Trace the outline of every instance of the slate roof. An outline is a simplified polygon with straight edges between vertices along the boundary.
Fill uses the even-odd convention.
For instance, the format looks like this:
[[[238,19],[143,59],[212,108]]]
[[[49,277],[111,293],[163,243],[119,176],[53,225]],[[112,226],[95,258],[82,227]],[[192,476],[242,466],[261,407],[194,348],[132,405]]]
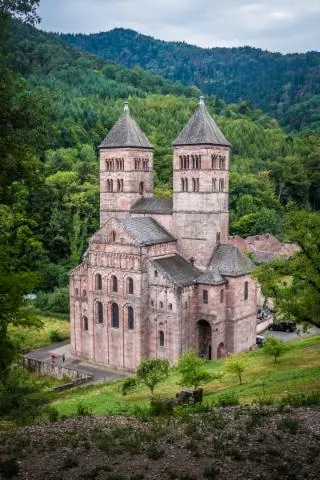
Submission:
[[[141,246],[146,246],[155,244],[173,242],[177,240],[151,217],[127,217],[129,218],[118,219],[120,224],[134,239],[137,244]]]
[[[151,149],[152,146],[148,139],[136,122],[130,115],[128,105],[126,101],[123,114],[111,129],[99,147],[100,148],[134,147],[145,148]]]
[[[208,112],[205,105],[202,97],[200,97],[200,103],[198,108],[190,119],[187,124],[174,141],[172,146],[195,145],[208,144],[226,146],[230,147],[231,145],[229,141],[225,137]]]
[[[179,255],[175,254],[174,255],[160,258],[153,260],[153,263],[166,273],[170,278],[176,285],[181,286],[193,283],[202,273],[190,263],[189,263]]]
[[[238,276],[246,274],[252,271],[253,266],[253,262],[244,254],[237,248],[232,245],[228,244],[220,244],[215,250],[208,266],[208,270],[213,271],[218,271],[221,275],[230,276]]]
[[[197,282],[195,283],[201,284],[216,285],[225,283],[226,281],[221,275],[217,269],[215,270],[207,270],[201,275],[197,278]]]
[[[173,206],[173,200],[174,199],[170,198],[141,197],[132,205],[130,212],[134,213],[165,214],[171,214]]]

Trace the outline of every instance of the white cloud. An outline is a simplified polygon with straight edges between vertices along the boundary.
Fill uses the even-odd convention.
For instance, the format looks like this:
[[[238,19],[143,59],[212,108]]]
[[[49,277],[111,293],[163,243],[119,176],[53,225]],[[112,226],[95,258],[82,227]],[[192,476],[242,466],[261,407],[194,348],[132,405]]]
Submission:
[[[215,0],[139,0],[41,0],[40,5],[41,27],[46,30],[65,32],[79,32],[90,33],[109,30],[115,27],[131,28],[145,34],[166,40],[179,40],[205,47],[250,45],[266,49],[287,52],[313,50],[318,50],[320,42],[320,0],[310,0],[306,2],[292,0]]]

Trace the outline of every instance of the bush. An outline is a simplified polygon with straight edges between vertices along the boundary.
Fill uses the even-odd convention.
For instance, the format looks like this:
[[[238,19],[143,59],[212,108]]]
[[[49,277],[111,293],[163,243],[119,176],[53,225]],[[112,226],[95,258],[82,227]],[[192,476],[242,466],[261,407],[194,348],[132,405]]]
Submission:
[[[17,476],[19,472],[19,465],[16,459],[17,458],[10,458],[2,462],[0,462],[0,474],[5,478],[13,478]]]
[[[208,383],[212,379],[211,375],[206,371],[204,359],[200,358],[193,350],[189,350],[180,357],[179,362],[177,366],[177,370],[181,377],[179,384],[186,387],[194,387],[196,390],[201,384]]]
[[[280,405],[289,405],[295,407],[305,406],[312,405],[320,405],[320,393],[318,392],[312,392],[314,393],[306,394],[303,393],[299,394],[288,394],[279,401]]]
[[[64,340],[69,337],[64,335],[58,330],[51,330],[49,333],[49,337],[51,342],[53,343],[56,342],[60,342]]]
[[[20,366],[13,366],[8,374],[5,381],[0,382],[0,417],[16,420],[15,421],[20,424],[26,424],[32,421],[42,413],[44,406],[50,401],[50,393],[42,391],[45,384],[45,382],[35,381],[31,379],[29,374]]]
[[[239,397],[236,393],[232,392],[228,393],[224,393],[219,395],[216,400],[215,403],[217,406],[221,406],[223,407],[227,406],[238,405],[239,403]]]
[[[76,416],[91,416],[92,414],[92,412],[90,408],[86,406],[85,406],[81,403],[80,402],[77,406]]]
[[[57,422],[59,418],[59,414],[58,410],[54,407],[50,406],[48,406],[45,413],[47,414],[49,422]]]
[[[172,415],[174,410],[174,406],[175,402],[171,399],[164,399],[152,398],[150,403],[151,409],[151,414],[154,416],[159,416]]]
[[[35,301],[35,306],[43,311],[49,311],[55,313],[60,313],[65,314],[69,313],[69,292],[67,287],[61,287],[59,288],[55,288],[53,292],[46,293],[41,291],[37,293],[37,297]]]
[[[287,347],[283,341],[275,337],[271,336],[266,339],[263,350],[263,353],[274,357],[274,363],[278,363],[278,359],[287,349]]]

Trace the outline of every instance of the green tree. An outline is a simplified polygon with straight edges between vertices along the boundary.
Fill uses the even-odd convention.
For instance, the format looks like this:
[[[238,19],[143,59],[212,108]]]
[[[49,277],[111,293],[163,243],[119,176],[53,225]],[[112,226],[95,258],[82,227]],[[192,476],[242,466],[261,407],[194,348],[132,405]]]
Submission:
[[[149,360],[143,360],[138,367],[136,373],[136,377],[130,377],[123,382],[122,389],[123,396],[136,387],[139,383],[147,386],[150,390],[152,397],[154,394],[154,390],[157,384],[164,380],[168,376],[169,370],[169,364],[168,360],[164,359],[153,359]]]
[[[277,363],[280,356],[283,355],[286,350],[286,346],[284,342],[276,337],[271,336],[266,339],[263,349],[263,353],[267,355],[275,357],[274,358],[274,363]]]
[[[244,356],[245,355],[241,355],[237,354],[239,355],[233,355],[227,358],[227,359],[224,366],[225,372],[237,375],[240,384],[242,384],[243,374],[246,368],[246,360]]]
[[[198,388],[201,384],[207,383],[213,378],[206,369],[205,364],[205,360],[199,357],[193,350],[189,350],[183,354],[180,358],[177,366],[177,370],[180,375],[181,379],[179,384],[186,387],[194,387],[194,389]]]
[[[278,316],[284,319],[293,320],[312,324],[320,327],[320,212],[309,213],[301,211],[289,213],[286,219],[285,229],[288,240],[297,244],[300,250],[288,259],[280,259],[256,269],[254,274],[260,283],[265,296],[274,298]]]

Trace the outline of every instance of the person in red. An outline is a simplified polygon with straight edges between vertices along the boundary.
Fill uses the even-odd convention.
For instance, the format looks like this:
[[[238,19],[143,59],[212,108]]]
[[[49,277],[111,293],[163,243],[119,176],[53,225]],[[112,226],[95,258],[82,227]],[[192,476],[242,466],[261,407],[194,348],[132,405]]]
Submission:
[[[53,364],[56,358],[56,355],[53,353],[51,353],[50,358],[52,362]]]

